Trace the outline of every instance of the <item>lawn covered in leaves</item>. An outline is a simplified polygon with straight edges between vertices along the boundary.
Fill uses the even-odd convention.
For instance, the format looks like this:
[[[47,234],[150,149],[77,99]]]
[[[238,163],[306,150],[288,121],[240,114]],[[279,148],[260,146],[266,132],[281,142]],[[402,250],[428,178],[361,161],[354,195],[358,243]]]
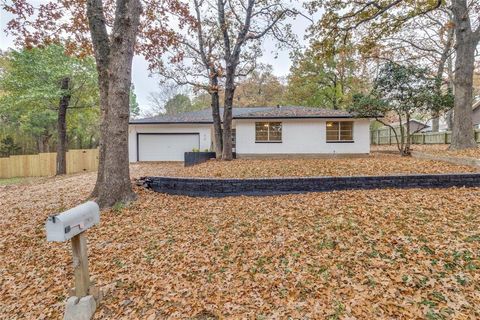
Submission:
[[[286,159],[245,160],[239,159],[228,162],[212,160],[196,166],[184,168],[182,163],[146,163],[134,165],[134,167],[145,175],[164,176],[203,177],[236,178],[281,177],[324,176],[384,175],[412,174],[421,173],[428,174],[477,172],[478,169],[467,166],[460,166],[443,162],[412,158],[389,154],[373,153],[369,157],[346,158]]]
[[[165,195],[138,188],[138,200],[125,209],[121,206],[102,212],[100,225],[88,232],[90,267],[91,275],[108,294],[97,311],[94,319],[204,319],[210,316],[222,319],[413,319],[480,319],[480,188],[349,191],[263,197],[196,198]],[[77,204],[87,197],[94,184],[95,173],[40,180],[37,184],[15,185],[0,187],[0,319],[60,319],[72,280],[70,245],[45,242],[44,223],[48,216]],[[147,169],[136,166],[133,172],[137,176]]]
[[[461,150],[449,150],[449,145],[441,144],[435,144],[431,145],[412,145],[412,150],[415,151],[427,153],[442,156],[447,156],[465,158],[471,158],[480,159],[480,148],[473,148]],[[377,151],[385,151],[385,150],[398,152],[396,145],[381,145],[379,146],[372,146],[372,150]]]

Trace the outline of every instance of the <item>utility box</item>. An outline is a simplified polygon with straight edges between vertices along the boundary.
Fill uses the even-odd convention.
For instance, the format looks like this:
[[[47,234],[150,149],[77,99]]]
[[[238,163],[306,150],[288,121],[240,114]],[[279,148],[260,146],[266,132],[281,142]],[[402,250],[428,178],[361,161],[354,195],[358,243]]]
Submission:
[[[48,218],[45,225],[47,236],[47,241],[60,242],[64,242],[85,231],[100,222],[100,210],[98,204],[92,201],[90,201],[62,213]]]

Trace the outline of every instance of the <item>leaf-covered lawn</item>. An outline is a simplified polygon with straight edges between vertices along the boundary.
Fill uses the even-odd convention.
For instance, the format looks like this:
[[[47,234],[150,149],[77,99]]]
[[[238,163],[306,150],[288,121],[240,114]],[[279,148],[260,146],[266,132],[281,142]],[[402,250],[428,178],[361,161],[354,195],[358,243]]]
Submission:
[[[448,150],[449,145],[439,144],[441,145],[413,145],[412,148],[413,151],[423,152],[436,155],[444,156],[448,156],[465,158],[473,158],[480,159],[480,148],[473,148],[462,150]],[[372,150],[376,151],[380,150],[399,151],[393,144],[392,146],[386,145],[379,146],[372,146]]]
[[[110,291],[95,315],[95,319],[182,319],[210,315],[228,319],[283,319],[287,318],[332,319],[476,319],[480,317],[480,188],[432,190],[370,190],[264,197],[195,198],[165,195],[138,188],[139,199],[128,208],[103,211],[100,225],[88,233],[91,274],[100,286]],[[95,174],[90,173],[42,180],[38,184],[0,187],[0,318],[5,319],[60,319],[68,289],[72,284],[70,244],[46,243],[43,223],[49,215],[79,203],[88,195],[93,186]],[[142,173],[137,165],[133,170],[137,176]]]
[[[5,179],[1,178],[0,181],[0,188],[1,186],[5,186],[17,184],[33,183],[43,178],[32,177],[30,178],[23,178],[17,177],[15,178],[7,178]]]
[[[134,166],[139,168],[143,175],[212,177],[227,178],[245,178],[291,176],[342,176],[365,175],[386,175],[428,173],[432,174],[441,173],[474,172],[479,170],[466,166],[459,166],[438,161],[433,161],[380,153],[373,153],[369,156],[361,158],[294,159],[243,160],[241,159],[228,162],[212,160],[192,167],[184,168],[182,164],[146,163]]]

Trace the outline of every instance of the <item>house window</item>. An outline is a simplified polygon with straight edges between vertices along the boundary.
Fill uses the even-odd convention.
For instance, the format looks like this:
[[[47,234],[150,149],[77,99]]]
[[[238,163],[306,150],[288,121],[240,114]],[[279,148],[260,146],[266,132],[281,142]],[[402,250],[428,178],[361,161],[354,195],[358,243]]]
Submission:
[[[282,122],[256,122],[255,125],[255,136],[256,142],[282,142]]]
[[[327,142],[353,142],[353,121],[327,121],[326,126],[326,138]]]

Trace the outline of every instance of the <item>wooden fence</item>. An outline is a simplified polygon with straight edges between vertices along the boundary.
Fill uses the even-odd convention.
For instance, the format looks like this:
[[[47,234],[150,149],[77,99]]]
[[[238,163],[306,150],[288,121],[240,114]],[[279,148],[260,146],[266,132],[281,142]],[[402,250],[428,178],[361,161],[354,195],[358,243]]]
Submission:
[[[451,134],[450,130],[445,132],[434,132],[416,133],[412,135],[412,144],[451,144]],[[395,133],[389,128],[374,130],[370,132],[370,140],[372,145],[385,145],[396,144]],[[475,130],[475,138],[478,144],[480,142],[480,130]]]
[[[12,156],[5,158],[0,158],[0,178],[27,177],[52,176],[56,174],[56,153],[42,153],[34,155],[24,155]],[[67,174],[92,171],[98,170],[98,149],[87,149],[85,150],[71,150],[67,152],[66,160],[67,164]]]

